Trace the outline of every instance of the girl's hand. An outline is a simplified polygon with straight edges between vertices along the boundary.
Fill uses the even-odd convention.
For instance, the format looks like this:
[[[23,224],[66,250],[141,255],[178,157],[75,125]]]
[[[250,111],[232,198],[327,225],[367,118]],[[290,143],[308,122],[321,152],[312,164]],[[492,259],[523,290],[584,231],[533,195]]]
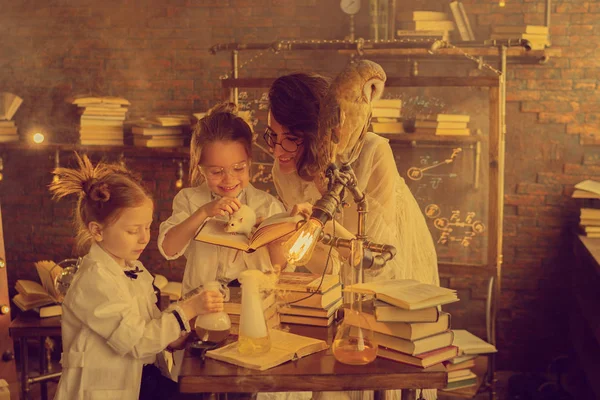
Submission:
[[[212,291],[206,290],[195,296],[194,301],[194,306],[197,311],[197,314],[203,314],[223,311],[223,297],[221,293],[217,291]]]
[[[236,211],[241,207],[241,202],[236,198],[223,197],[213,201],[202,206],[208,217],[220,216],[224,216],[228,214],[232,214]]]
[[[290,213],[291,216],[295,216],[295,215],[299,214],[303,215],[305,219],[307,219],[311,216],[313,206],[309,203],[298,203],[293,206]]]

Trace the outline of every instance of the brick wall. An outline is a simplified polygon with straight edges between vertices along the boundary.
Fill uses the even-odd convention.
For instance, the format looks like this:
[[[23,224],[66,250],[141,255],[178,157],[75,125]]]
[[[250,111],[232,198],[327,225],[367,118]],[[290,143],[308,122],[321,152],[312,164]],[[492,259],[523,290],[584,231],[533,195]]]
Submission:
[[[21,0],[3,3],[0,21],[0,89],[17,93],[25,100],[15,117],[20,133],[25,136],[35,129],[43,129],[53,143],[75,143],[77,136],[77,113],[65,99],[72,94],[89,93],[123,96],[131,101],[130,119],[153,112],[189,113],[204,110],[223,95],[217,78],[229,72],[230,62],[228,54],[209,55],[208,49],[212,44],[228,42],[267,42],[277,39],[343,38],[348,33],[347,20],[339,11],[336,1],[231,0],[209,1],[203,0],[53,1],[35,3]],[[510,369],[542,367],[567,348],[565,314],[569,304],[563,283],[569,274],[569,233],[577,218],[577,206],[569,197],[574,183],[599,175],[600,155],[597,144],[600,99],[597,94],[600,32],[600,2],[556,2],[552,7],[552,42],[563,54],[542,65],[509,65],[507,90],[506,187],[503,280],[498,329],[501,367]],[[0,185],[11,291],[16,279],[33,276],[31,262],[46,258],[57,260],[71,256],[70,203],[52,204],[46,189],[54,163],[52,151],[7,150],[0,148],[4,163],[4,179]],[[242,76],[272,76],[299,69],[327,72],[337,71],[347,58],[329,52],[266,53],[241,53]],[[491,24],[544,24],[544,1],[508,0],[505,9],[492,2],[464,1],[478,38],[485,38]],[[170,157],[126,157],[126,163],[152,182],[157,202],[156,221],[164,220],[169,214],[174,189],[175,165]],[[482,334],[482,282],[468,274],[443,278],[449,285],[459,288],[463,306],[456,309],[458,319]],[[153,243],[141,258],[149,266],[173,279],[181,278],[183,262],[164,262]],[[445,10],[445,2],[415,0],[398,4],[400,11],[415,9]],[[357,36],[367,36],[366,0],[357,19]],[[118,153],[90,153],[93,158],[118,159]],[[423,70],[447,71],[447,64],[424,65]],[[398,73],[408,72],[408,62],[391,63]],[[155,238],[159,223],[155,223],[151,229]],[[70,162],[67,154],[61,154],[64,163]]]

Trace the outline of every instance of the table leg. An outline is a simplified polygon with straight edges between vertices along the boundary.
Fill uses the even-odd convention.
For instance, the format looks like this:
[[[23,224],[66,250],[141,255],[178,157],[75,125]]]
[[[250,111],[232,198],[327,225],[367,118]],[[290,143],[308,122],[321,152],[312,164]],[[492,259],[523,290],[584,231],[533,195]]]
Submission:
[[[416,400],[416,392],[418,392],[414,389],[402,389],[401,394],[401,400]]]
[[[47,372],[46,355],[45,337],[40,337],[39,361],[39,366],[40,376],[44,375]],[[41,400],[47,400],[48,396],[47,391],[47,381],[40,381],[41,389]]]
[[[27,346],[26,337],[21,337],[19,340],[20,349],[21,365],[21,399],[24,400],[29,400],[29,389],[30,391],[28,380],[28,350]]]

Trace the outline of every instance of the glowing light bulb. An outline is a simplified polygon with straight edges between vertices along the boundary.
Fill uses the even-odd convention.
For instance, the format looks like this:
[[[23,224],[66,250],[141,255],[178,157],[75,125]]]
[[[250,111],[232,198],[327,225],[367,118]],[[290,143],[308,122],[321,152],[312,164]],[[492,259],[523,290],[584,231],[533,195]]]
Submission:
[[[506,4],[504,0],[500,0],[499,3],[499,7],[505,7]]]
[[[34,133],[32,138],[33,138],[34,143],[39,144],[45,141],[45,137],[42,133],[38,132],[37,132],[35,133]]]
[[[175,186],[177,189],[181,189],[183,186],[183,180],[181,179],[177,179],[175,182]]]
[[[302,265],[309,261],[311,258],[323,227],[323,225],[320,221],[313,218],[310,218],[307,222],[290,237],[282,246],[287,262],[294,265]]]

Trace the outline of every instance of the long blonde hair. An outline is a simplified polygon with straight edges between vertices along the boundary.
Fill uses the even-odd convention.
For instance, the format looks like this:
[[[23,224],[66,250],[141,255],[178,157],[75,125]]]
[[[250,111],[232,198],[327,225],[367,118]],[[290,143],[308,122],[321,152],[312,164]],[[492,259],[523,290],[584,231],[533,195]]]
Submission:
[[[218,141],[233,141],[241,143],[244,147],[249,158],[251,158],[252,152],[252,141],[253,135],[252,130],[246,121],[241,117],[237,115],[237,106],[233,103],[220,103],[209,110],[206,116],[200,119],[193,132],[190,144],[190,163],[189,168],[190,184],[192,187],[200,185],[204,181],[204,177],[200,171],[199,167],[202,160],[202,151],[208,144]]]
[[[86,253],[92,241],[92,237],[88,229],[88,224],[93,221],[102,224],[110,224],[117,220],[123,209],[139,206],[146,200],[152,200],[147,190],[143,187],[139,178],[126,168],[118,164],[111,164],[100,162],[94,167],[86,155],[81,156],[75,152],[75,158],[79,168],[55,168],[52,173],[57,177],[48,187],[53,196],[57,200],[73,194],[78,196],[74,216],[74,223],[76,231],[76,251]]]

